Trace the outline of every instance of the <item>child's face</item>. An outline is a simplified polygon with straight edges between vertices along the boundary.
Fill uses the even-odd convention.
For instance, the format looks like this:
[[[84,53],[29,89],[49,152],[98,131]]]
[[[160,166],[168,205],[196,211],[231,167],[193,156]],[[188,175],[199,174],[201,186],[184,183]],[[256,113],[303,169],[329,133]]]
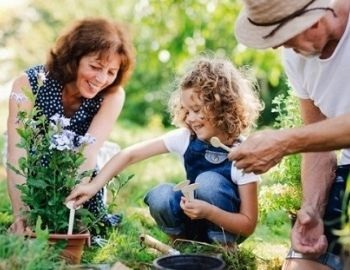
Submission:
[[[181,95],[181,103],[186,112],[185,121],[189,128],[196,134],[197,138],[203,141],[209,141],[211,137],[216,136],[220,138],[218,139],[223,139],[223,133],[215,127],[210,123],[208,115],[205,115],[203,110],[204,104],[199,98],[198,94],[192,89],[185,89],[187,90],[182,90]]]

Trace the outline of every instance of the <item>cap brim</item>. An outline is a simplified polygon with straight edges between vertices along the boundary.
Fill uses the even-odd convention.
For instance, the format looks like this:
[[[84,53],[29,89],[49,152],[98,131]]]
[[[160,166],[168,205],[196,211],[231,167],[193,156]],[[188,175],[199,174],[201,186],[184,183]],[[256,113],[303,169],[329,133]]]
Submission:
[[[241,11],[241,13],[236,21],[235,30],[235,35],[237,40],[248,47],[259,49],[264,49],[281,45],[288,40],[304,31],[315,23],[325,14],[326,10],[314,10],[306,13],[298,17],[296,17],[286,23],[271,36],[266,38],[262,38],[268,34],[278,25],[268,26],[256,26],[249,22],[247,14],[245,9]],[[308,7],[309,9],[317,7],[328,7],[330,2],[329,0],[320,0],[314,2]]]

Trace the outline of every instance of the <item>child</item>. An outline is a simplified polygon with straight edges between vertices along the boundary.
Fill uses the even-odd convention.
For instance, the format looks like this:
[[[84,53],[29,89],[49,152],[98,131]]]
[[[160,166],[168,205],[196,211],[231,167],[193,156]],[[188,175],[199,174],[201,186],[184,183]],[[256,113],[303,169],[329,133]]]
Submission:
[[[179,87],[173,94],[169,103],[174,123],[181,127],[160,137],[136,144],[123,150],[113,157],[101,171],[93,182],[86,184],[78,184],[66,200],[76,200],[75,205],[79,205],[88,200],[114,176],[131,164],[162,153],[175,152],[182,157],[187,176],[191,183],[197,183],[198,187],[195,193],[195,200],[189,200],[182,196],[181,191],[173,191],[174,184],[162,184],[149,191],[145,198],[145,203],[149,206],[151,214],[161,228],[173,238],[182,237],[195,240],[209,242],[219,242],[225,244],[232,244],[253,233],[257,222],[257,186],[258,176],[251,174],[245,174],[235,168],[234,164],[227,159],[227,151],[211,146],[209,142],[211,137],[216,136],[225,144],[232,147],[240,141],[240,134],[252,125],[262,107],[249,84],[229,61],[215,58],[202,57],[195,61],[180,81]]]

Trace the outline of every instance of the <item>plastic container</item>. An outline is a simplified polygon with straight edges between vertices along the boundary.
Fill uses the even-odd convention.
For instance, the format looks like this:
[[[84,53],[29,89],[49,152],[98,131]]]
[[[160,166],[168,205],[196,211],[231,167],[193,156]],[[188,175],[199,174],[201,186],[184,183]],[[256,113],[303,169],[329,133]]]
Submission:
[[[187,254],[185,255],[173,255],[161,257],[153,261],[153,266],[154,264],[155,269],[164,270],[219,270],[224,269],[225,263],[222,259],[215,257],[205,255],[191,254]]]

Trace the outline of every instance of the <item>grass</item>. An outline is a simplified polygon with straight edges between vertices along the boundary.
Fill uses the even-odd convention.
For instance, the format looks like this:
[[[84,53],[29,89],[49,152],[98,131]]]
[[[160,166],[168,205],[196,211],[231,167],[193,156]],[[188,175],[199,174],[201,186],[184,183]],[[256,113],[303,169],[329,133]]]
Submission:
[[[108,243],[103,247],[94,247],[86,248],[83,257],[82,262],[86,264],[112,264],[119,261],[133,269],[151,269],[153,260],[162,255],[158,252],[140,245],[140,234],[148,234],[165,243],[172,245],[184,253],[206,253],[220,255],[228,265],[227,269],[280,269],[283,258],[287,252],[289,244],[288,236],[290,228],[289,221],[284,211],[271,214],[268,219],[258,225],[254,234],[241,244],[237,251],[224,250],[221,246],[215,245],[208,246],[197,243],[184,243],[180,242],[172,243],[164,233],[158,229],[150,215],[146,206],[143,202],[143,197],[149,189],[159,183],[166,182],[180,182],[186,178],[180,162],[176,156],[169,155],[158,156],[131,166],[123,172],[127,175],[134,174],[134,176],[130,181],[119,193],[113,205],[113,211],[123,214],[124,218],[120,227],[109,234]],[[160,126],[156,118],[148,127],[142,128],[133,126],[129,124],[118,124],[114,129],[110,138],[122,147],[159,135],[165,132]],[[6,177],[4,167],[0,165],[0,194],[2,198],[0,202],[0,234],[5,235],[7,229],[11,222],[11,210],[5,182]],[[6,104],[1,104],[0,111],[1,115],[6,115]],[[4,122],[0,122],[0,135],[6,130]],[[3,148],[4,140],[0,138],[0,147]]]

